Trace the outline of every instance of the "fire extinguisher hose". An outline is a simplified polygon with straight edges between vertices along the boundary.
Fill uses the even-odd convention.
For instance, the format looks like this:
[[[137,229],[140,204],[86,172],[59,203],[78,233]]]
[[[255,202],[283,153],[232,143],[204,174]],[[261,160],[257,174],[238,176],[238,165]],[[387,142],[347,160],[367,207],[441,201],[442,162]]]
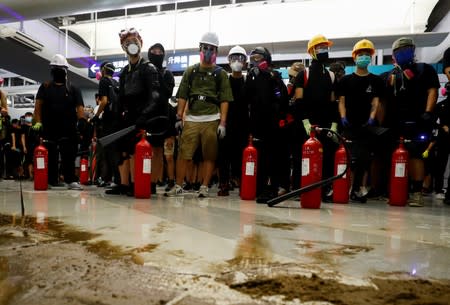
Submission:
[[[282,202],[294,197],[297,197],[302,194],[313,189],[321,187],[330,183],[333,181],[338,179],[345,175],[349,166],[350,160],[350,152],[346,142],[344,138],[339,134],[331,129],[315,127],[317,132],[327,132],[327,137],[331,138],[334,134],[338,138],[340,143],[342,143],[346,152],[347,158],[346,168],[342,172],[337,175],[311,184],[287,193],[269,200],[267,203],[270,208]]]

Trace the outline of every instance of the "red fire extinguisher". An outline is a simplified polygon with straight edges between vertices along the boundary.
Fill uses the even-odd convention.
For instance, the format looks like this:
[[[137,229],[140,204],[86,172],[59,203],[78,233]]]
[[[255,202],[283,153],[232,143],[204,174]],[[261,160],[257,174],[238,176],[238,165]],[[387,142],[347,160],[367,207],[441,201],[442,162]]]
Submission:
[[[310,133],[310,138],[302,145],[302,168],[301,187],[304,187],[313,183],[321,181],[322,177],[323,148],[321,143],[315,136],[315,130],[312,126]],[[301,208],[309,208],[316,209],[320,208],[321,200],[321,188],[317,188],[301,194]]]
[[[394,152],[392,156],[391,170],[390,185],[389,204],[396,206],[405,206],[407,202],[408,196],[408,163],[409,155],[407,151],[404,146],[404,140],[401,136],[399,146]]]
[[[152,152],[152,148],[150,144],[146,139],[146,134],[143,130],[141,140],[136,144],[135,151],[135,177],[134,192],[135,198],[150,198],[151,194],[151,168]]]
[[[257,164],[257,151],[253,144],[253,139],[251,135],[249,137],[249,142],[248,146],[244,149],[243,153],[242,166],[241,185],[240,190],[240,198],[243,200],[255,200],[256,196],[256,186]]]
[[[346,204],[349,200],[350,178],[350,169],[347,165],[348,160],[347,159],[347,154],[345,148],[342,143],[335,154],[334,173],[335,176],[341,174],[346,170],[344,175],[340,178],[333,181],[333,203],[342,203]]]
[[[48,190],[48,151],[43,144],[42,137],[40,140],[40,144],[35,148],[34,153],[34,169],[33,167],[34,175],[34,190]]]
[[[79,181],[80,179],[80,184],[87,185],[89,181],[89,164],[88,160],[86,156],[82,156],[80,162],[80,174]]]

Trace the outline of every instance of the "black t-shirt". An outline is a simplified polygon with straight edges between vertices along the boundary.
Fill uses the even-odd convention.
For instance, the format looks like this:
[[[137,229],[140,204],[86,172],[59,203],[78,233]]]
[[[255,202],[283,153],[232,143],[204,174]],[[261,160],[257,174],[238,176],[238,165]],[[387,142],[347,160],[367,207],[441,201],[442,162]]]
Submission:
[[[322,64],[315,60],[314,59],[308,69],[308,73],[306,78],[307,82],[305,87],[305,76],[306,70],[299,72],[296,77],[294,82],[295,88],[304,88],[303,100],[298,102],[295,111],[296,119],[309,119],[311,124],[317,124],[324,127],[329,127],[332,122],[337,122],[338,118],[337,107],[335,101],[331,101],[331,95],[335,88],[335,82],[332,81],[329,71]]]
[[[229,107],[227,117],[227,129],[230,129],[230,131],[236,131],[241,130],[244,134],[248,129],[249,113],[248,104],[245,98],[245,91],[244,87],[245,85],[245,81],[244,77],[239,78],[235,78],[230,75],[229,80],[233,96],[233,103],[229,103]]]
[[[408,79],[403,72],[395,68],[388,73],[383,74],[386,85],[386,94],[387,98],[386,111],[386,126],[395,126],[404,122],[419,122],[421,115],[425,112],[427,103],[428,91],[431,88],[439,88],[440,86],[438,77],[436,72],[431,65],[424,63],[415,63],[410,67],[410,71],[414,74],[414,77]]]
[[[65,85],[57,85],[52,82],[49,83],[45,83],[40,86],[37,93],[36,98],[43,101],[42,108],[42,120],[44,133],[48,134],[64,136],[68,136],[76,132],[77,116],[76,108],[84,105],[81,92],[78,88],[70,85],[68,89]]]
[[[380,77],[371,73],[365,76],[360,76],[354,73],[349,75],[345,75],[337,85],[337,89],[336,92],[338,97],[344,96],[345,98],[346,117],[352,126],[355,127],[361,126],[365,124],[369,118],[373,97],[381,97],[383,88],[383,82]]]

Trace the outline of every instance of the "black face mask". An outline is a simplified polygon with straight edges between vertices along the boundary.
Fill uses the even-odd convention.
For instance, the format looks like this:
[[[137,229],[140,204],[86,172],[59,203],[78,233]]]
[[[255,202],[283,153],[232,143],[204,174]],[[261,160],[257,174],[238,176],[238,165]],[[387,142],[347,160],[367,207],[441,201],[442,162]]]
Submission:
[[[65,83],[66,81],[66,70],[61,68],[54,68],[51,70],[51,74],[55,83]]]
[[[151,54],[150,52],[149,57],[149,59],[151,63],[155,65],[157,67],[161,69],[162,68],[162,64],[164,59],[164,54],[157,55],[155,54]]]
[[[327,61],[329,57],[329,53],[327,52],[323,52],[325,53],[320,53],[316,55],[318,61],[323,63],[323,62]]]

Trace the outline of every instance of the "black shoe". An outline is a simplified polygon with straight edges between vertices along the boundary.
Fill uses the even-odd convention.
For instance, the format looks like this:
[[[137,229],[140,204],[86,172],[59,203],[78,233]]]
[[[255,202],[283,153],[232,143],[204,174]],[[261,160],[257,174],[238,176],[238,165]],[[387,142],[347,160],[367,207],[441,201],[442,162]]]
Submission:
[[[54,183],[50,183],[48,184],[52,187],[65,187],[65,184],[62,182],[55,182]]]
[[[118,185],[114,187],[105,191],[105,194],[112,195],[123,195],[127,193],[129,186],[127,185]]]
[[[151,194],[156,194],[157,192],[156,188],[158,183],[156,183],[152,182],[151,185]]]
[[[449,205],[450,205],[450,197],[445,197],[445,199],[443,201],[444,204]]]
[[[175,185],[175,184],[174,180],[168,180],[168,184],[166,188],[165,187],[165,192],[167,192],[171,190]]]
[[[183,186],[183,190],[186,191],[191,191],[193,188],[192,184],[189,182],[188,182]]]
[[[221,184],[219,188],[218,194],[216,195],[221,196],[229,196],[229,189],[228,184]]]
[[[272,190],[266,189],[267,190],[263,190],[260,195],[259,194],[255,202],[259,203],[264,204],[271,199],[272,199],[278,196],[276,192]]]
[[[134,197],[134,183],[131,183],[129,186],[127,191],[126,194],[129,197]]]
[[[200,182],[196,182],[192,185],[192,189],[195,191],[199,191],[200,189],[201,184]]]
[[[367,201],[367,197],[365,196],[359,196],[357,193],[353,192],[352,192],[350,196],[351,201],[356,202],[362,203],[366,203]]]

